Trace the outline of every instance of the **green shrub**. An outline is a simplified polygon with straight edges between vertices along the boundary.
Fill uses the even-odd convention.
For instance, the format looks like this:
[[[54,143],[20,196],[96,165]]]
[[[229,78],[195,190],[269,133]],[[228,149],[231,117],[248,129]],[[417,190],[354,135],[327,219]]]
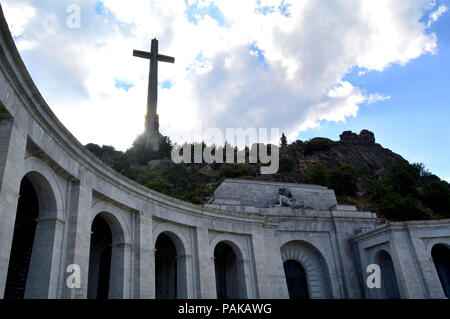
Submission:
[[[443,216],[450,217],[450,187],[448,183],[444,181],[433,181],[423,188],[423,201],[426,206],[432,209],[434,213],[439,214]]]
[[[232,164],[224,163],[226,164],[222,164],[219,170],[219,175],[220,177],[231,178],[235,178],[243,176],[248,175],[248,171],[245,166],[245,164]]]
[[[418,192],[418,185],[419,187],[421,169],[419,165],[403,164],[397,164],[392,168],[388,177],[385,183],[387,187],[391,189],[395,192],[404,196],[411,195],[417,198]]]
[[[202,198],[202,193],[205,192],[205,186],[200,186],[194,190],[180,197],[180,199],[196,204],[201,204],[203,203]]]
[[[304,154],[306,155],[310,155],[316,152],[330,149],[336,142],[330,140],[325,138],[314,138],[304,143]]]
[[[336,195],[341,196],[355,196],[357,189],[357,176],[356,171],[352,167],[347,165],[348,166],[343,166],[339,168],[333,169],[330,174],[330,182],[329,184],[330,188],[334,189]]]
[[[389,193],[381,199],[379,205],[378,209],[380,214],[384,217],[390,220],[398,221],[409,220],[421,220],[430,218],[429,214],[422,208],[419,200],[410,195],[404,196],[397,193]]]
[[[319,163],[309,167],[309,168],[306,174],[305,181],[310,184],[314,184],[324,186],[328,186],[329,182],[330,174],[327,168],[323,164]]]
[[[147,187],[154,190],[170,196],[176,196],[177,194],[176,190],[173,187],[169,182],[162,177],[158,176],[153,179],[147,182],[145,185]]]
[[[175,164],[177,165],[172,165],[170,166],[166,169],[167,179],[168,182],[173,185],[177,188],[185,188],[189,187],[192,181],[189,170],[188,170],[184,164]]]
[[[282,172],[289,172],[293,171],[296,166],[297,162],[296,161],[292,156],[282,155],[279,159],[279,171]]]

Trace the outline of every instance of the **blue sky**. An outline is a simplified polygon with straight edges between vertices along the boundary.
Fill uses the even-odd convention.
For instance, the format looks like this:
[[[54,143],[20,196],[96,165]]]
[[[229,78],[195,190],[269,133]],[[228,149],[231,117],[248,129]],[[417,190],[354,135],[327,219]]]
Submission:
[[[437,34],[439,50],[434,54],[426,54],[403,65],[394,65],[382,72],[372,71],[362,76],[358,75],[357,67],[345,78],[352,83],[368,90],[392,97],[388,100],[361,107],[356,118],[347,118],[346,122],[339,123],[322,121],[320,127],[297,134],[299,139],[304,140],[318,136],[326,137],[337,141],[343,130],[359,132],[363,129],[368,129],[375,132],[377,142],[401,155],[411,162],[422,162],[432,172],[450,181],[450,15],[446,14],[432,26],[432,30]]]
[[[147,90],[148,60],[132,57],[132,49],[149,50],[151,38],[159,38],[160,53],[176,57],[176,64],[161,63],[159,67],[158,111],[162,133],[179,143],[202,139],[201,129],[214,128],[278,128],[292,140],[321,136],[337,140],[343,131],[368,129],[374,132],[378,143],[398,153],[411,162],[423,162],[431,172],[450,180],[450,126],[446,123],[450,117],[450,23],[449,0],[374,1],[370,0],[247,0],[143,0],[131,2],[118,0],[79,0],[81,28],[69,28],[67,24],[69,0],[2,0],[2,7],[19,51],[30,73],[44,97],[60,120],[82,142],[112,145],[121,150],[126,150],[143,130]]]

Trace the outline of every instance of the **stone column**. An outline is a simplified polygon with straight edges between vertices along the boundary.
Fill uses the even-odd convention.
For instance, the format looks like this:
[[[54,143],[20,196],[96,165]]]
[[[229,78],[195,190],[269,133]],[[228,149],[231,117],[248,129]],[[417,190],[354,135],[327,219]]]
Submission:
[[[391,258],[393,262],[396,276],[400,293],[402,299],[420,299],[428,297],[424,288],[424,283],[419,272],[417,262],[412,253],[413,246],[411,248],[407,236],[407,230],[393,230],[391,237],[390,246],[392,254]]]
[[[0,119],[0,297],[3,298],[7,275],[15,222],[20,185],[23,175],[25,151],[26,149],[26,134],[18,129],[14,124],[14,120],[10,118],[8,119]]]
[[[37,222],[36,230],[27,281],[24,298],[29,299],[37,298],[40,299],[57,299],[58,278],[61,267],[61,244],[64,228],[64,221],[54,217],[52,218],[39,218]]]
[[[110,277],[109,295],[109,299],[126,299],[130,298],[130,285],[131,277],[129,261],[132,259],[130,258],[131,252],[131,244],[127,243],[113,243],[112,248],[111,260]]]
[[[236,261],[237,271],[238,288],[237,286],[238,294],[238,298],[243,299],[257,299],[257,295],[254,294],[253,284],[253,278],[251,278],[254,272],[250,269],[251,267],[251,263],[249,259],[239,259]]]
[[[88,171],[83,171],[80,177],[80,181],[72,182],[69,193],[68,216],[68,233],[65,262],[63,269],[65,270],[68,265],[75,264],[79,266],[81,270],[81,288],[77,288],[69,289],[66,284],[68,273],[63,277],[62,284],[62,298],[79,299],[87,298],[89,263],[90,243],[92,220],[92,183],[91,176]]]
[[[135,290],[134,292],[135,298],[148,299],[155,298],[155,274],[154,255],[154,251],[151,246],[152,240],[152,232],[153,228],[152,223],[152,218],[151,205],[148,203],[144,203],[142,208],[139,214],[135,216],[136,220],[134,253],[135,257],[135,272],[134,270]]]
[[[212,255],[209,240],[208,228],[201,226],[197,226],[195,235],[196,239],[196,246],[198,269],[198,275],[197,286],[199,290],[198,297],[205,299],[213,299],[217,298],[216,285],[214,264],[214,260]]]
[[[177,255],[177,299],[190,299],[194,298],[193,294],[192,269],[192,255]]]
[[[253,250],[255,267],[255,281],[256,295],[254,296],[248,295],[249,298],[253,297],[256,298],[272,298],[272,294],[271,292],[273,288],[270,283],[270,279],[269,275],[272,268],[270,264],[267,263],[272,260],[267,260],[266,255],[266,250],[264,246],[265,241],[264,237],[263,232],[259,231],[254,231],[251,236],[251,245],[253,246]]]
[[[270,298],[288,299],[289,295],[286,280],[281,254],[279,239],[276,236],[276,231],[275,226],[271,227],[266,226],[252,235],[252,239],[255,257],[255,265],[257,281],[256,286],[259,294],[258,297],[263,299]]]

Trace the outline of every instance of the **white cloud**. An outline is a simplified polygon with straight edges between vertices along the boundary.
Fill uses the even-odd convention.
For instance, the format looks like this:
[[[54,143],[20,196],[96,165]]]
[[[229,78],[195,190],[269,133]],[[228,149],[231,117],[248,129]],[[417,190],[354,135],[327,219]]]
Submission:
[[[113,145],[121,150],[129,147],[136,136],[143,131],[149,61],[132,57],[132,49],[149,50],[150,38],[157,37],[160,41],[160,53],[176,56],[176,64],[159,63],[159,82],[170,80],[173,84],[171,89],[159,89],[158,98],[161,131],[178,142],[192,140],[198,127],[277,127],[288,134],[290,139],[295,138],[299,131],[318,126],[319,121],[345,121],[346,117],[356,116],[360,105],[390,98],[375,92],[365,93],[365,88],[357,87],[343,78],[355,66],[368,71],[376,70],[381,71],[396,63],[404,64],[422,54],[435,52],[437,45],[436,35],[427,32],[427,22],[420,22],[424,14],[436,7],[427,0],[401,1],[389,0],[377,1],[369,0],[289,1],[289,18],[276,9],[265,14],[257,13],[257,1],[219,0],[200,1],[196,7],[205,9],[215,5],[223,17],[223,25],[214,19],[214,11],[210,14],[191,12],[197,19],[197,24],[189,23],[184,0],[162,1],[140,1],[104,0],[104,15],[96,15],[92,0],[80,0],[82,19],[81,29],[68,29],[65,24],[65,8],[70,2],[43,0],[38,3],[31,0],[3,0],[6,17],[9,25],[16,25],[14,33],[22,35],[28,42],[18,46],[31,74],[55,113],[82,143],[94,142]],[[115,87],[114,78],[124,79],[135,86],[127,91]],[[279,7],[281,0],[261,1],[261,6]],[[31,8],[26,18],[17,13],[24,8]],[[264,56],[249,48],[256,46]]]
[[[23,35],[24,31],[27,21],[35,16],[35,10],[32,6],[25,3],[21,3],[9,5],[9,1],[2,4],[2,6],[4,11],[7,15],[10,29],[10,31],[13,37],[19,37]]]
[[[448,11],[448,8],[444,5],[440,5],[437,9],[430,14],[428,23],[428,27],[429,27],[440,18],[440,16]]]
[[[367,105],[369,105],[379,101],[383,101],[391,99],[391,96],[387,96],[379,94],[380,93],[376,93],[374,94],[370,94],[368,98],[367,99]]]

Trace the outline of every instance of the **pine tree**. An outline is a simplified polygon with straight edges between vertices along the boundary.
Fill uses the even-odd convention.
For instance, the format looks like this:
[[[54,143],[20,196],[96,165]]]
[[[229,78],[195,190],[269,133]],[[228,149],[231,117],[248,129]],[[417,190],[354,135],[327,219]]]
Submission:
[[[280,144],[281,148],[286,148],[288,144],[287,141],[287,139],[284,133],[283,132],[280,140]]]

